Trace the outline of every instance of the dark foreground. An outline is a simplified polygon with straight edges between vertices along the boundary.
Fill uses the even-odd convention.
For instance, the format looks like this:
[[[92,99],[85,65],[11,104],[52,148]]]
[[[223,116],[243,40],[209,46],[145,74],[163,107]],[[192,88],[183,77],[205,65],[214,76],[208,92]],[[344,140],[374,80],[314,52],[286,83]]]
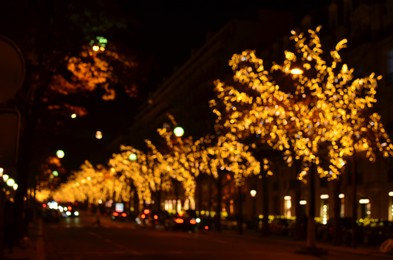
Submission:
[[[162,229],[142,228],[130,223],[114,222],[107,218],[101,218],[101,224],[97,225],[94,216],[83,215],[77,218],[63,219],[58,223],[43,223],[38,217],[29,228],[29,237],[20,245],[15,247],[12,253],[5,251],[1,259],[38,260],[57,260],[68,259],[72,260],[129,259],[214,259],[245,259],[249,260],[256,259],[307,259],[393,259],[393,254],[379,253],[378,246],[353,248],[342,246],[334,246],[327,244],[317,243],[318,247],[327,250],[327,255],[308,255],[299,253],[305,246],[305,241],[296,241],[286,237],[271,236],[263,238],[254,232],[248,231],[241,235],[233,231],[215,232],[200,232],[194,233],[166,231]]]
[[[173,259],[245,259],[249,260],[256,259],[262,259],[266,260],[273,259],[347,259],[388,259],[393,256],[384,254],[378,252],[377,248],[372,248],[367,250],[335,247],[324,245],[318,245],[328,250],[328,254],[317,256],[302,254],[297,252],[304,247],[305,242],[299,241],[293,241],[286,238],[263,238],[253,232],[240,235],[234,232],[201,232],[193,233],[168,231],[160,229],[142,228],[129,223],[114,222],[105,218],[101,218],[101,225],[96,225],[94,216],[82,216],[78,218],[65,219],[58,223],[44,223],[44,237],[45,259],[51,260],[66,259],[84,260],[91,259]]]

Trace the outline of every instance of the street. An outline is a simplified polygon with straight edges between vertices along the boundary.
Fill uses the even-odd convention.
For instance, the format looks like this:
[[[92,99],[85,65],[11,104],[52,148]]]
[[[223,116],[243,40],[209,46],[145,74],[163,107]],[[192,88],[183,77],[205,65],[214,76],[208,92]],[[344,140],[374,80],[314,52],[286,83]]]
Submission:
[[[256,235],[246,234],[242,235],[226,232],[218,233],[213,231],[192,233],[170,231],[158,229],[136,227],[128,222],[115,222],[105,217],[101,217],[101,225],[96,225],[94,216],[85,216],[64,219],[59,223],[45,223],[44,228],[46,259],[50,260],[59,259],[251,259],[361,259],[387,259],[389,255],[384,255],[376,251],[374,253],[364,254],[349,251],[329,250],[327,255],[315,256],[296,253],[303,246],[303,242],[263,238]]]

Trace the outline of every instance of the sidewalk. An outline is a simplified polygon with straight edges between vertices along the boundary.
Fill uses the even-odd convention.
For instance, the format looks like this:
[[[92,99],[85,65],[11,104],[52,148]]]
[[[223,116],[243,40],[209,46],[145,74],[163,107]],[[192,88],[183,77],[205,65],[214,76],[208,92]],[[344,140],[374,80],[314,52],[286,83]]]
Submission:
[[[13,250],[14,251],[10,253],[7,248],[4,250],[2,259],[7,260],[44,260],[45,258],[44,246],[43,233],[43,224],[41,218],[37,217],[36,220],[29,224],[29,232],[28,237],[21,241],[19,245],[14,246]]]
[[[253,231],[245,230],[242,234],[238,234],[237,231],[225,231],[219,232],[211,231],[211,235],[215,235],[219,236],[222,235],[227,236],[248,237],[248,239],[257,239],[262,241],[265,243],[277,243],[289,245],[294,246],[298,246],[298,253],[301,254],[299,251],[303,251],[307,245],[305,240],[296,240],[290,237],[274,235],[263,237],[257,232]],[[376,256],[390,258],[388,259],[393,259],[393,252],[389,253],[381,253],[379,250],[379,246],[371,246],[359,245],[355,248],[350,246],[342,245],[334,245],[330,243],[326,242],[316,241],[316,248],[321,249],[328,252],[327,253],[336,251],[350,253],[350,254],[359,255]]]

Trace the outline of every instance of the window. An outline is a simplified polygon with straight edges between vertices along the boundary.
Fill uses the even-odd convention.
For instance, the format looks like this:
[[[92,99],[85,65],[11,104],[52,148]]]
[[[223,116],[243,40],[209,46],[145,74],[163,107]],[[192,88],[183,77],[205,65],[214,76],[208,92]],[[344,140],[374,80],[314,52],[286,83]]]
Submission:
[[[323,225],[327,224],[329,211],[328,204],[329,195],[327,194],[322,194],[320,195],[321,201],[320,215],[322,223]]]
[[[360,218],[369,218],[371,215],[371,207],[370,200],[368,198],[364,198],[359,200],[360,208]]]
[[[292,203],[291,196],[284,196],[284,214],[285,218],[290,218],[292,216],[291,213]]]

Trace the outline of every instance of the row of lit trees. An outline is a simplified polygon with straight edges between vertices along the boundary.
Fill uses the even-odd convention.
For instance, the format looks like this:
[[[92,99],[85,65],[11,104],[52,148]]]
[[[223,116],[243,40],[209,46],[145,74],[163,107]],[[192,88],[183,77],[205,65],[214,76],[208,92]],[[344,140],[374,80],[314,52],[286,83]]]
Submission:
[[[177,124],[170,116],[171,126],[167,125],[157,130],[166,144],[162,152],[149,140],[145,140],[146,146],[145,152],[134,147],[128,146],[121,146],[120,152],[112,155],[106,167],[101,166],[94,168],[87,160],[80,170],[74,173],[67,183],[63,184],[53,195],[55,200],[80,201],[87,201],[94,203],[111,199],[116,200],[129,201],[130,187],[136,192],[136,196],[145,203],[150,204],[154,199],[154,204],[157,210],[160,210],[161,192],[176,189],[176,183],[180,183],[183,187],[185,197],[195,202],[194,198],[198,176],[206,174],[217,180],[223,173],[233,173],[233,178],[238,186],[242,185],[246,176],[259,173],[259,164],[249,152],[247,146],[239,142],[238,143],[232,135],[220,136],[215,143],[212,137],[205,137],[195,141],[190,137],[176,137],[172,130]],[[216,211],[222,211],[219,206]]]
[[[156,147],[147,139],[146,144],[147,152],[143,152],[133,147],[122,146],[120,153],[113,155],[107,167],[120,175],[112,175],[113,187],[116,180],[123,178],[124,183],[131,183],[140,198],[149,202],[153,193],[159,198],[160,193],[173,187],[173,181],[178,181],[183,185],[186,197],[194,197],[197,177],[206,174],[217,180],[219,188],[221,173],[228,172],[233,174],[236,185],[241,186],[246,177],[255,174],[263,177],[263,230],[268,233],[268,177],[271,173],[267,166],[279,160],[285,161],[289,166],[296,165],[299,179],[308,183],[309,189],[308,236],[308,247],[315,248],[315,192],[314,183],[316,175],[333,180],[339,178],[350,160],[354,166],[354,159],[357,154],[364,154],[366,158],[376,161],[378,151],[384,156],[393,156],[393,146],[383,127],[380,116],[371,110],[377,101],[375,97],[378,78],[373,73],[363,78],[355,78],[352,70],[343,62],[339,53],[345,46],[346,40],[340,41],[332,51],[324,54],[319,36],[320,27],[315,30],[309,30],[308,34],[292,32],[293,50],[286,50],[283,61],[266,68],[262,59],[258,58],[255,51],[245,51],[240,54],[234,54],[230,62],[234,75],[232,81],[226,82],[217,80],[215,84],[216,98],[209,103],[213,111],[217,115],[216,134],[195,140],[191,137],[175,137],[171,130],[177,123],[171,118],[172,127],[161,127],[157,132],[165,139],[165,147]],[[60,197],[74,189],[73,194],[81,194],[74,199],[97,198],[87,192],[104,194],[104,181],[98,181],[95,186],[83,186],[78,176],[87,170],[82,168],[70,181],[62,186],[55,194]],[[116,192],[122,192],[129,194],[129,189],[118,188]],[[91,187],[97,191],[88,191]],[[94,170],[96,175],[100,171]]]

